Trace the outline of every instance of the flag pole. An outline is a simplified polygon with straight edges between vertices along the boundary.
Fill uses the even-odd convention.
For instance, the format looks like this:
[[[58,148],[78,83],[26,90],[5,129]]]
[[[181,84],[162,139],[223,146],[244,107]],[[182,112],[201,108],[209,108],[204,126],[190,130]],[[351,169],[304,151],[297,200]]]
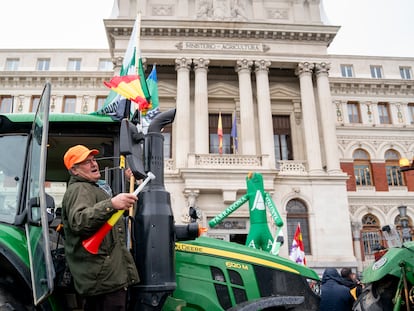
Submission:
[[[136,19],[137,27],[136,39],[135,58],[135,71],[138,76],[139,73],[139,65],[140,53],[140,49],[139,42],[140,44],[141,24],[141,12],[138,12],[137,15]]]
[[[139,56],[140,51],[138,46],[140,41],[141,16],[140,12],[137,13],[136,22],[137,32],[136,36],[135,59],[135,73],[138,75],[139,58],[140,54]],[[129,217],[128,218],[128,226],[129,236],[131,240],[133,234],[132,229],[132,221],[131,219],[135,216],[134,205],[131,205],[128,212]],[[129,192],[132,193],[134,192],[135,180],[135,178],[133,174],[131,174],[130,179],[130,187]],[[130,239],[129,243],[129,249],[132,250],[133,246],[131,241]],[[134,22],[134,26],[135,28],[135,24]]]

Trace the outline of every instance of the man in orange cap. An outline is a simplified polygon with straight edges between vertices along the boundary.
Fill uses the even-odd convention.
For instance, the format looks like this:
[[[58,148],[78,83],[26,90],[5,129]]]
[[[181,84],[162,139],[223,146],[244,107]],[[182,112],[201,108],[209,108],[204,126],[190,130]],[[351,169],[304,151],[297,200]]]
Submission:
[[[119,210],[127,210],[136,202],[137,196],[131,193],[121,193],[113,197],[109,186],[103,185],[100,181],[101,176],[98,164],[94,156],[100,153],[97,149],[90,149],[82,145],[77,145],[68,149],[64,156],[64,163],[71,176],[62,203],[62,218],[65,235],[65,252],[69,268],[73,276],[75,288],[80,295],[84,297],[85,304],[84,311],[99,310],[126,310],[128,286],[135,284],[140,281],[132,255],[126,247],[126,229],[122,218],[114,225],[112,229],[105,237],[100,245],[97,254],[90,254],[82,245],[82,241],[90,237],[100,229],[111,216]]]

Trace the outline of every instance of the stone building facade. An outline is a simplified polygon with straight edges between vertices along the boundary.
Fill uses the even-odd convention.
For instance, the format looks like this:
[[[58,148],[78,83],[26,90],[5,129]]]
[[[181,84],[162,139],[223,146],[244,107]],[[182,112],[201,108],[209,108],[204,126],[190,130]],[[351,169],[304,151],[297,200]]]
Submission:
[[[414,145],[414,84],[412,78],[413,58],[329,55],[326,50],[340,28],[322,23],[320,0],[165,0],[155,1],[115,0],[112,16],[104,21],[109,49],[93,50],[72,49],[34,50],[0,50],[0,111],[18,113],[32,111],[46,79],[52,82],[52,112],[59,113],[71,112],[86,113],[97,111],[109,93],[102,83],[119,72],[137,14],[141,11],[141,26],[139,46],[148,73],[156,63],[161,110],[177,109],[175,121],[166,135],[168,150],[165,161],[165,179],[167,190],[172,194],[172,205],[177,223],[188,221],[188,206],[196,207],[204,225],[246,192],[245,177],[251,170],[263,174],[265,190],[270,193],[285,223],[283,230],[286,242],[279,254],[287,257],[296,224],[300,222],[309,266],[321,272],[326,267],[352,267],[360,271],[372,260],[375,247],[384,242],[381,229],[385,225],[399,223],[398,206],[407,205],[411,224],[414,202],[414,181],[409,173],[400,173],[397,160],[401,157],[413,158]],[[249,229],[248,206],[237,209],[219,228],[210,229],[207,234],[214,237],[243,243]],[[217,152],[217,126],[219,113],[223,119],[224,147],[223,155]],[[231,132],[235,118],[237,126],[237,150]],[[269,216],[269,227],[273,227]]]

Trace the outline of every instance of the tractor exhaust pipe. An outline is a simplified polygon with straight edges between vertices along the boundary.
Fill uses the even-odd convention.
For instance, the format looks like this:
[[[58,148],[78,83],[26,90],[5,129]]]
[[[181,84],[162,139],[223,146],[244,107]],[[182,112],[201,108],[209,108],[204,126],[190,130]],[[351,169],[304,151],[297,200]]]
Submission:
[[[151,172],[156,176],[143,190],[139,195],[137,205],[137,211],[134,218],[133,235],[135,242],[133,253],[140,278],[140,283],[132,287],[131,298],[136,311],[141,310],[160,310],[168,296],[176,289],[175,268],[175,231],[173,213],[171,208],[170,195],[165,189],[164,182],[164,138],[161,131],[165,126],[173,122],[176,110],[172,109],[157,115],[151,123],[145,136],[143,151],[144,168],[145,172]]]

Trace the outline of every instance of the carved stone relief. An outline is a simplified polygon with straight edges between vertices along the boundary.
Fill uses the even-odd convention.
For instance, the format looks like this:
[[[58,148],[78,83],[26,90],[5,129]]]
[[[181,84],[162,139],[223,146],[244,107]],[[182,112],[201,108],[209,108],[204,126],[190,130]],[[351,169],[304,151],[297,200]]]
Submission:
[[[245,5],[245,0],[199,0],[197,8],[197,17],[206,19],[211,20],[247,20]]]
[[[152,4],[151,14],[154,16],[174,16],[174,7],[173,5],[163,4],[154,4],[153,6]]]
[[[278,8],[269,8],[265,11],[267,12],[267,17],[268,19],[287,20],[289,19],[289,11],[288,9]]]

